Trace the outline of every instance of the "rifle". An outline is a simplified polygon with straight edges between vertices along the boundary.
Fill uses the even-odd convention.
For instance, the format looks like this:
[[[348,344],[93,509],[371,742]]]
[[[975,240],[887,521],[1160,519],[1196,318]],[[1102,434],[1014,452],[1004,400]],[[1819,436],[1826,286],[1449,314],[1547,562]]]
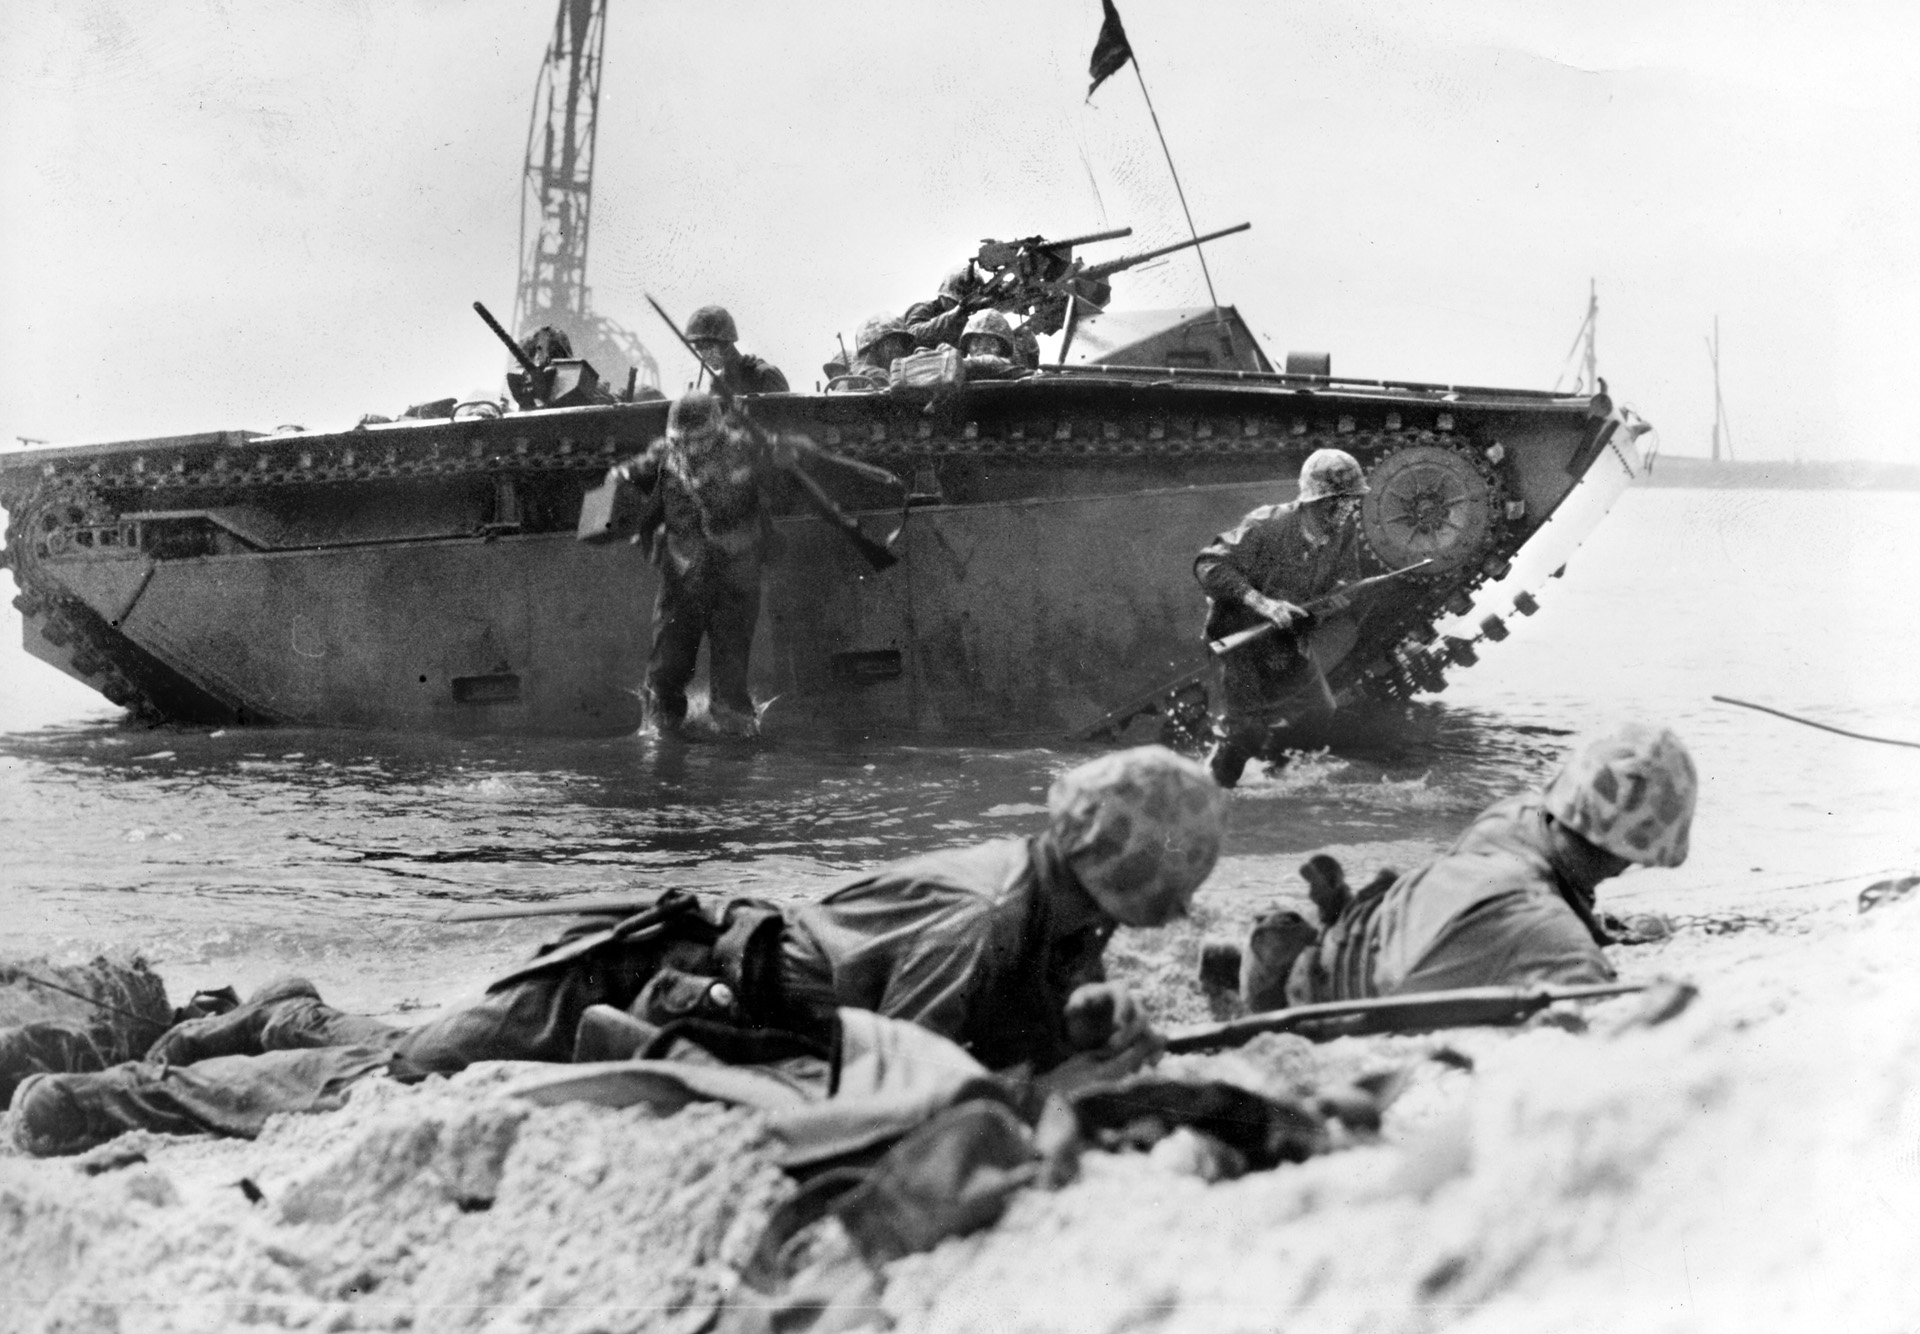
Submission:
[[[1085,741],[1120,727],[1164,698],[1206,676],[1212,667],[1209,660],[1156,687],[1133,697],[1070,735],[1070,740]],[[1311,601],[1303,609],[1311,616],[1342,608],[1352,593],[1419,569],[1430,563],[1430,558],[1398,570],[1360,580],[1336,592]],[[1216,656],[1230,651],[1275,629],[1269,622],[1209,642],[1209,647]],[[1330,710],[1338,706],[1317,658],[1309,651],[1306,657],[1317,678],[1316,685]]]
[[[1560,1001],[1597,999],[1645,992],[1661,986],[1687,986],[1673,983],[1618,983],[1568,987],[1485,987],[1303,1005],[1259,1013],[1233,1020],[1183,1026],[1167,1033],[1166,1051],[1175,1055],[1239,1045],[1263,1033],[1299,1033],[1315,1040],[1369,1033],[1429,1031],[1433,1029],[1517,1023]]]
[[[984,288],[965,304],[971,309],[993,308],[1012,313],[1026,313],[1051,302],[1065,304],[1073,297],[1097,310],[1103,310],[1112,298],[1108,277],[1154,259],[1249,229],[1250,222],[1093,265],[1065,253],[1073,245],[1130,234],[1130,228],[1050,243],[1036,237],[1020,242],[984,242],[975,262],[993,271]]]
[[[1432,563],[1432,558],[1426,558],[1411,565],[1381,574],[1362,579],[1304,605],[1303,609],[1309,617],[1345,609],[1353,594],[1416,571]],[[1230,652],[1277,629],[1271,621],[1209,641],[1208,648],[1217,656]]]
[[[907,488],[891,472],[829,452],[806,440],[803,451],[810,457],[822,459],[872,479],[880,479],[901,489],[903,497],[902,524],[883,544],[866,535],[856,520],[845,512],[797,463],[782,463],[773,442],[736,400],[723,372],[712,373],[713,390],[725,410],[800,488],[803,496],[814,512],[852,542],[875,571],[885,571],[900,560],[890,547],[905,525]],[[645,297],[690,355],[705,368],[705,363],[678,326],[650,294]]]
[[[550,376],[534,363],[528,355],[489,312],[482,302],[475,300],[472,308],[506,347],[520,365],[528,378],[528,390],[536,402],[544,406],[547,396],[545,390]]]

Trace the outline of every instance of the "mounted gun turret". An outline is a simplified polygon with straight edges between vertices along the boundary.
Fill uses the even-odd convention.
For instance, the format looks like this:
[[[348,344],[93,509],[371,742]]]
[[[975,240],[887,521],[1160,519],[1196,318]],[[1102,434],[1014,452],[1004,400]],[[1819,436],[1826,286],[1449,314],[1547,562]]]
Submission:
[[[971,310],[990,308],[1025,316],[1045,306],[1063,307],[1070,298],[1102,311],[1111,300],[1110,276],[1161,257],[1250,229],[1251,223],[1240,225],[1093,265],[1071,254],[1073,247],[1131,235],[1130,227],[1049,242],[1037,236],[1010,242],[984,240],[973,261],[986,276],[984,282],[964,304]]]

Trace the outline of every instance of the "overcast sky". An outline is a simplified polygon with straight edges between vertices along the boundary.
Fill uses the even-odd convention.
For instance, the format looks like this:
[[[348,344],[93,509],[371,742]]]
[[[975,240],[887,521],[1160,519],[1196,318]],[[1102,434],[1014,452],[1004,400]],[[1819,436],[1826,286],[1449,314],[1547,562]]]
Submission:
[[[1692,0],[1187,3],[1119,0],[1199,227],[1254,226],[1208,249],[1219,298],[1238,305],[1272,352],[1328,350],[1338,374],[1548,388],[1561,371],[1596,279],[1601,373],[1657,426],[1668,454],[1705,454],[1713,406],[1705,336],[1720,317],[1725,395],[1741,457],[1920,459],[1907,393],[1920,318],[1920,19],[1913,4]],[[527,119],[555,8],[546,0],[65,0],[10,8],[0,40],[1,433],[61,441],[300,422],[316,429],[498,384],[503,358],[469,304],[512,310]],[[714,300],[734,309],[747,348],[771,357],[801,386],[865,314],[918,300],[982,238],[1132,224],[1136,237],[1099,253],[1178,239],[1185,226],[1131,68],[1084,101],[1099,0],[877,4],[610,2],[589,272],[597,308],[639,332],[677,388],[692,372],[641,300],[647,290],[677,313]],[[1184,257],[1116,281],[1116,307],[1204,303],[1199,266]]]

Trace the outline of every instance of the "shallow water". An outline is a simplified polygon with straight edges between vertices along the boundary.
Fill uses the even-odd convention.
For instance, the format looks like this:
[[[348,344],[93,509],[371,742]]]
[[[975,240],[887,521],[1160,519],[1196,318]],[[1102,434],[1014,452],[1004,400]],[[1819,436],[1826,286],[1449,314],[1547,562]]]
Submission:
[[[917,851],[1034,829],[1048,779],[1085,751],[888,746],[841,752],[782,742],[661,748],[639,740],[469,740],[296,729],[144,729],[121,725],[116,710],[21,652],[17,612],[0,610],[0,900],[10,951],[82,957],[110,947],[142,949],[178,992],[298,968],[345,1004],[376,1008],[431,1003],[471,986],[553,926],[541,921],[449,927],[433,920],[452,905],[691,885],[776,895],[817,890],[849,870]],[[1801,904],[1841,880],[1920,861],[1920,753],[1843,738],[1710,700],[1717,693],[1764,703],[1857,731],[1920,739],[1920,494],[1643,490],[1630,492],[1558,579],[1536,591],[1541,607],[1438,695],[1336,747],[1244,785],[1233,802],[1229,856],[1214,891],[1232,896],[1292,883],[1302,853],[1332,845],[1355,871],[1406,859],[1445,839],[1490,799],[1543,779],[1577,733],[1627,715],[1671,722],[1692,747],[1704,781],[1692,860],[1678,871],[1633,871],[1608,891],[1631,906]]]

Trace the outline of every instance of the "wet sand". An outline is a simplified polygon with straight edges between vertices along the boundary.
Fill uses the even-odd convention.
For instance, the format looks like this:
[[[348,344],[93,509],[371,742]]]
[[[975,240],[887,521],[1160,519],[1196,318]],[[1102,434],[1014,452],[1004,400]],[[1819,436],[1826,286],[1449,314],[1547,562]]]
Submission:
[[[1075,1185],[1020,1195],[997,1227],[890,1265],[874,1323],[905,1331],[1625,1330],[1912,1329],[1920,1307],[1920,897],[1859,913],[1859,879],[1798,890],[1788,912],[1777,894],[1731,893],[1691,904],[1670,940],[1613,951],[1626,978],[1689,977],[1702,992],[1686,1013],[1654,1028],[1637,1023],[1634,998],[1589,1006],[1577,1032],[1560,1023],[1326,1042],[1266,1036],[1233,1053],[1166,1059],[1162,1069],[1280,1092],[1400,1067],[1412,1076],[1375,1140],[1351,1140],[1311,1162],[1211,1185],[1144,1155],[1089,1155]],[[386,1330],[695,1331],[708,1327],[769,1211],[790,1192],[749,1113],[699,1106],[670,1117],[583,1107],[533,1109],[498,1093],[524,1067],[492,1066],[411,1089],[371,1080],[337,1114],[277,1119],[257,1142],[133,1135],[78,1159],[34,1161],[0,1150],[0,1270],[9,1275],[0,1325],[22,1331]],[[1117,940],[1113,971],[1144,992],[1166,1024],[1211,1017],[1193,976],[1202,937],[1238,935],[1261,900],[1213,895],[1194,924]]]

